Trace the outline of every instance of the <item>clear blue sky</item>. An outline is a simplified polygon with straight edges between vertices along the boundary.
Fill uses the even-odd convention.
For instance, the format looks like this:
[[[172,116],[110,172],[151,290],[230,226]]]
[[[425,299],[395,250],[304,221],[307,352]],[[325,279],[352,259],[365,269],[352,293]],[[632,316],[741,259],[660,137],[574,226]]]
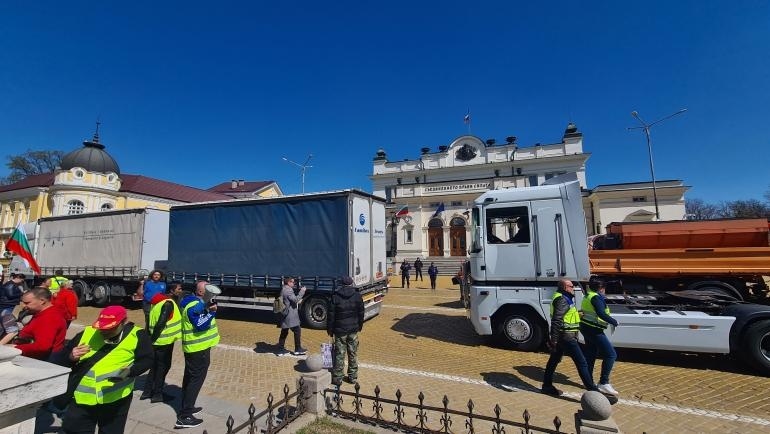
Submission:
[[[700,1],[574,2],[362,1],[224,1],[44,2],[0,2],[0,157],[35,149],[75,150],[92,134],[97,116],[102,117],[102,139],[125,173],[143,174],[201,188],[232,179],[277,180],[287,194],[300,191],[299,170],[281,160],[282,155],[301,163],[311,152],[314,156],[305,182],[308,191],[355,187],[371,190],[372,157],[381,146],[392,160],[418,157],[421,146],[438,147],[467,132],[461,119],[471,110],[473,133],[484,139],[517,135],[521,146],[558,142],[568,121],[573,120],[584,134],[584,150],[593,154],[588,162],[588,185],[650,180],[644,134],[625,130],[634,124],[632,109],[650,122],[684,107],[689,111],[652,129],[657,179],[682,179],[692,188],[687,197],[709,201],[760,198],[770,187],[770,4],[766,1]]]

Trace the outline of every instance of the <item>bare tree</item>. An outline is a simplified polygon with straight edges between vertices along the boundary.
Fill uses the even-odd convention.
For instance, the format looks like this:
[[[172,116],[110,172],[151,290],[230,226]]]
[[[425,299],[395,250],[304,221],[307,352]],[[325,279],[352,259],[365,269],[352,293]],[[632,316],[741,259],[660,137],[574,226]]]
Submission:
[[[739,200],[726,202],[721,205],[720,214],[726,218],[770,218],[770,205],[764,203],[756,199],[750,199],[746,200]]]
[[[8,177],[0,180],[0,184],[9,184],[17,182],[28,176],[33,175],[52,172],[60,165],[63,155],[63,151],[53,150],[28,150],[25,154],[7,156],[7,161],[6,166],[11,171]]]
[[[685,211],[689,219],[696,220],[705,220],[719,218],[721,218],[720,207],[716,205],[707,203],[700,199],[688,199],[685,203]]]

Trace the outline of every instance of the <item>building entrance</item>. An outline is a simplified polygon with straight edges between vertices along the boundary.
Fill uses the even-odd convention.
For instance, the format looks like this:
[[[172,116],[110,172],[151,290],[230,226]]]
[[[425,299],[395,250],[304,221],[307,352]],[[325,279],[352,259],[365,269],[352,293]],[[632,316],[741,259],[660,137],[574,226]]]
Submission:
[[[444,257],[443,248],[443,223],[441,219],[435,218],[430,220],[428,224],[429,257],[430,256]]]
[[[450,256],[466,256],[467,254],[466,240],[465,219],[458,217],[454,217],[450,223]]]

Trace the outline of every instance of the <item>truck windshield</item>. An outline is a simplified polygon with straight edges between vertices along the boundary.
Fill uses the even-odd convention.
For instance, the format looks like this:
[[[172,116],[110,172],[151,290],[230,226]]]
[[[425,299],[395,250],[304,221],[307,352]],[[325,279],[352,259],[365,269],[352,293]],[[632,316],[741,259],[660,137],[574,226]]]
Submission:
[[[471,252],[476,253],[481,251],[481,245],[479,232],[480,230],[480,217],[479,208],[475,207],[472,210],[472,220],[470,229],[471,231],[471,237],[472,243]]]
[[[524,206],[516,206],[518,207],[496,208],[488,208],[486,214],[487,242],[490,244],[505,244],[530,243],[530,236],[528,208]]]

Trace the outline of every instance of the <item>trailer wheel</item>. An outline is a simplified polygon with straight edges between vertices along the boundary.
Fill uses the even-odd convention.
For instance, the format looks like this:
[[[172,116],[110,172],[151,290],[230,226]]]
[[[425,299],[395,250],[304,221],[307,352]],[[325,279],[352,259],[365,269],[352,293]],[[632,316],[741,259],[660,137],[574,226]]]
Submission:
[[[303,309],[302,311],[304,322],[309,328],[316,329],[325,329],[327,324],[328,312],[329,307],[328,302],[325,298],[319,297],[310,297],[310,298],[302,302]]]
[[[106,306],[109,301],[110,295],[110,287],[107,283],[99,281],[93,284],[92,290],[93,301],[96,306],[101,307]]]
[[[770,376],[770,320],[764,320],[752,324],[745,330],[741,354],[746,362],[766,376]]]
[[[78,279],[73,281],[72,289],[76,293],[78,300],[78,306],[84,306],[87,302],[86,294],[88,293],[89,287],[88,283],[82,280]]]
[[[542,322],[534,314],[527,312],[516,311],[503,314],[503,319],[499,323],[497,332],[502,344],[509,348],[521,351],[533,351],[539,348],[543,341],[545,332]]]

